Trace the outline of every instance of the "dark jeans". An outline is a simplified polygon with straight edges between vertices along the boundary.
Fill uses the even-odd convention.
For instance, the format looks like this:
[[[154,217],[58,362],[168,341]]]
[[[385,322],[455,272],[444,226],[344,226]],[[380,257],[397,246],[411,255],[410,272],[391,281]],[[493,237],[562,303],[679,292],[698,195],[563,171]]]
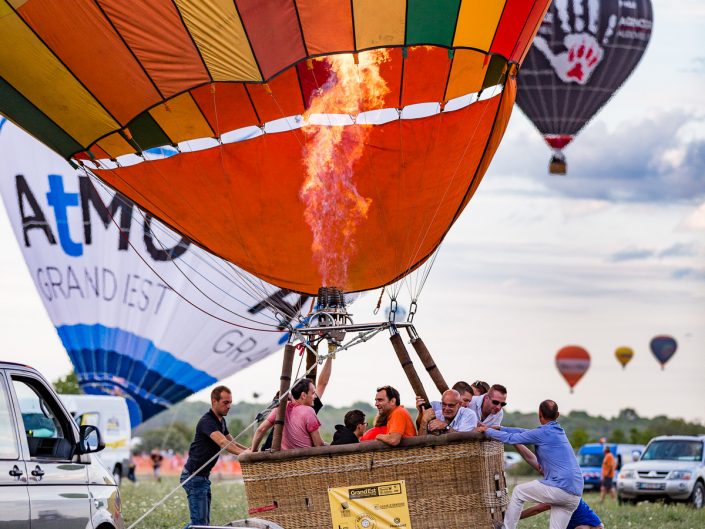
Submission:
[[[201,476],[195,475],[183,486],[187,494],[191,525],[210,525],[211,488],[211,483],[209,479]],[[182,484],[191,474],[185,469],[181,472],[180,481]]]

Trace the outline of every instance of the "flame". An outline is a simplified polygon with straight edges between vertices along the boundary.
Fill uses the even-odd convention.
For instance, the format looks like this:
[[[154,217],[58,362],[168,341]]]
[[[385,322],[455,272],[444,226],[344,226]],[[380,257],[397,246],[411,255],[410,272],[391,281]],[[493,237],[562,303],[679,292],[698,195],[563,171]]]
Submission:
[[[371,126],[356,124],[345,126],[312,124],[309,118],[315,114],[347,114],[354,118],[363,111],[381,107],[384,96],[390,91],[380,73],[380,65],[388,60],[389,56],[387,50],[373,50],[357,55],[337,55],[324,58],[332,72],[327,80],[312,97],[310,107],[304,115],[305,123],[302,129],[306,140],[303,149],[306,177],[299,194],[305,205],[304,217],[312,232],[313,238],[311,249],[322,279],[322,286],[346,287],[350,257],[356,253],[355,236],[358,225],[366,219],[372,200],[359,194],[354,182],[354,167],[363,154]]]

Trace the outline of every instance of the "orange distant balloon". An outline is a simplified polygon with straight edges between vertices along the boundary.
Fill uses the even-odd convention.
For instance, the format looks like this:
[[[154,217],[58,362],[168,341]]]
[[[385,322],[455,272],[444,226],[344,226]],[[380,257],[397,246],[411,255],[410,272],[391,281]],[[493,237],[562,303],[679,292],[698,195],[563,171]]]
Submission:
[[[557,368],[568,384],[572,394],[574,387],[583,376],[589,368],[590,364],[590,355],[585,349],[579,346],[572,345],[561,348],[556,355],[556,364]]]
[[[615,356],[624,369],[634,356],[634,352],[632,348],[625,346],[620,346],[615,351]]]

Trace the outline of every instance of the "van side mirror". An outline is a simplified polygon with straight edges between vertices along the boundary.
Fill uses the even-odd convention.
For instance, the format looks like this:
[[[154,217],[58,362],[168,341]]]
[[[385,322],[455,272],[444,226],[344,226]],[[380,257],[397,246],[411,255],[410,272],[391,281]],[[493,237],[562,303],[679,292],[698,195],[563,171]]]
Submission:
[[[105,445],[102,439],[98,428],[93,425],[85,425],[80,426],[79,435],[78,452],[81,454],[85,454],[98,452],[105,448]]]

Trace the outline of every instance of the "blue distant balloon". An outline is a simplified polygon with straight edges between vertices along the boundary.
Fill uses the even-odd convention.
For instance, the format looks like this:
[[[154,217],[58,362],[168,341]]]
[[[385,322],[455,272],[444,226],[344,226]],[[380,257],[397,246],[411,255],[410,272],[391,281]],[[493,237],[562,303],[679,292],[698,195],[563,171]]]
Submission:
[[[650,347],[653,354],[660,363],[663,370],[665,365],[675,353],[677,348],[677,341],[672,337],[664,335],[654,337],[651,341]]]

